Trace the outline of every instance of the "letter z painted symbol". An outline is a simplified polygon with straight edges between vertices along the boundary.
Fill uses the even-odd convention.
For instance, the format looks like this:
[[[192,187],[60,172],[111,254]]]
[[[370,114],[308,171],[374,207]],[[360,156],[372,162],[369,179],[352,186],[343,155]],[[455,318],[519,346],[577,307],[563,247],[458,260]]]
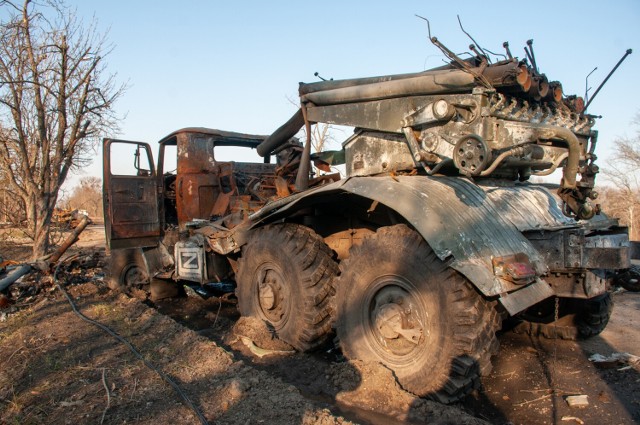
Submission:
[[[181,256],[182,268],[187,269],[193,270],[199,268],[198,261],[198,256],[197,252],[191,252],[185,253],[183,252]]]

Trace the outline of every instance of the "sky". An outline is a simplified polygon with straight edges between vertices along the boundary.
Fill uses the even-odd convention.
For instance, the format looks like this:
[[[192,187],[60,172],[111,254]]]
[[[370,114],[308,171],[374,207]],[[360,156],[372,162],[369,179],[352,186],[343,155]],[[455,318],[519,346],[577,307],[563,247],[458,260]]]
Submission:
[[[565,94],[585,95],[585,76],[595,67],[599,68],[589,78],[592,93],[628,48],[635,49],[592,103],[588,111],[603,117],[598,121],[600,166],[605,163],[615,138],[635,134],[630,122],[640,110],[640,1],[549,1],[523,2],[471,1],[304,1],[233,1],[67,0],[67,4],[77,9],[77,14],[88,23],[95,17],[100,31],[107,31],[114,50],[107,58],[110,71],[130,87],[115,107],[122,117],[121,132],[112,137],[151,143],[156,156],[158,139],[180,128],[194,126],[257,134],[270,134],[295,112],[298,82],[316,82],[315,72],[326,78],[337,79],[422,71],[442,64],[443,56],[428,40],[426,21],[415,17],[415,13],[430,19],[432,34],[455,52],[468,51],[469,40],[460,30],[456,16],[460,15],[465,28],[483,47],[502,53],[502,41],[509,41],[514,56],[523,57],[526,40],[533,39],[538,68],[550,79],[562,82]],[[101,155],[98,151],[94,163],[72,178],[67,187],[85,175],[101,175]]]

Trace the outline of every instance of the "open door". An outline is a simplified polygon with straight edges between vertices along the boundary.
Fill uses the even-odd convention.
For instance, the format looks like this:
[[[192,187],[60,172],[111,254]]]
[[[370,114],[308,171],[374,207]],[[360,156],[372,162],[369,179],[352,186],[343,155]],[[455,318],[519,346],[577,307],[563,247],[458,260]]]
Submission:
[[[107,244],[111,249],[153,246],[157,245],[161,234],[159,212],[157,182],[152,154],[149,145],[144,143],[112,139],[103,139],[103,196],[105,229]]]

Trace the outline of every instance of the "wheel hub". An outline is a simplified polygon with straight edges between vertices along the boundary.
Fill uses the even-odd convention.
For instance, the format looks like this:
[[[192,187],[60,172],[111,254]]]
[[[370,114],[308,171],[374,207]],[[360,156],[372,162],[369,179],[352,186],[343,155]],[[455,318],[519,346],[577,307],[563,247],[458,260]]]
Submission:
[[[379,335],[382,343],[387,350],[399,355],[404,354],[413,347],[419,343],[423,335],[423,328],[419,317],[413,305],[410,294],[402,288],[396,287],[386,287],[377,294],[374,299],[374,306],[371,317],[371,322],[375,332]]]
[[[262,282],[259,288],[259,294],[260,304],[263,309],[271,310],[276,308],[278,302],[277,295],[277,290],[272,283]]]
[[[127,269],[124,275],[124,283],[126,287],[136,287],[144,284],[148,282],[148,278],[146,273],[140,266],[134,265]]]
[[[265,268],[258,275],[257,289],[258,295],[257,299],[260,308],[266,319],[275,324],[283,318],[287,311],[289,300],[287,288],[279,271],[272,268]]]
[[[398,338],[400,334],[399,331],[402,327],[402,308],[398,305],[394,303],[382,305],[376,312],[374,318],[375,326],[383,337],[387,339],[393,339]]]

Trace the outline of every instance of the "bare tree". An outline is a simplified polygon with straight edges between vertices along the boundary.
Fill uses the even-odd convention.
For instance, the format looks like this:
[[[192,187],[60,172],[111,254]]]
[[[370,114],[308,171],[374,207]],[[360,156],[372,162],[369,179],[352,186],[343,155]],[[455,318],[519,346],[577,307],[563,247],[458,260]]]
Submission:
[[[101,136],[110,131],[117,131],[117,119],[113,107],[115,101],[123,94],[125,87],[115,83],[115,75],[106,72],[105,57],[111,52],[103,34],[98,33],[95,22],[85,27],[61,0],[49,0],[44,4],[26,0],[21,5],[11,1],[0,1],[5,17],[0,26],[0,167],[7,176],[10,188],[25,204],[28,224],[27,232],[34,242],[32,256],[42,256],[49,249],[49,230],[60,187],[71,170],[88,164]]]
[[[608,213],[620,218],[623,223],[630,227],[630,239],[635,240],[640,240],[640,135],[640,111],[634,119],[635,135],[631,137],[619,137],[614,142],[614,155],[608,163],[608,167],[603,172],[608,181],[612,183],[614,187],[606,192],[607,201],[604,205]]]
[[[102,181],[100,178],[93,176],[89,176],[81,178],[79,185],[74,188],[66,201],[67,208],[74,209],[79,209],[86,210],[91,218],[94,219],[102,217],[103,213],[102,208]]]

